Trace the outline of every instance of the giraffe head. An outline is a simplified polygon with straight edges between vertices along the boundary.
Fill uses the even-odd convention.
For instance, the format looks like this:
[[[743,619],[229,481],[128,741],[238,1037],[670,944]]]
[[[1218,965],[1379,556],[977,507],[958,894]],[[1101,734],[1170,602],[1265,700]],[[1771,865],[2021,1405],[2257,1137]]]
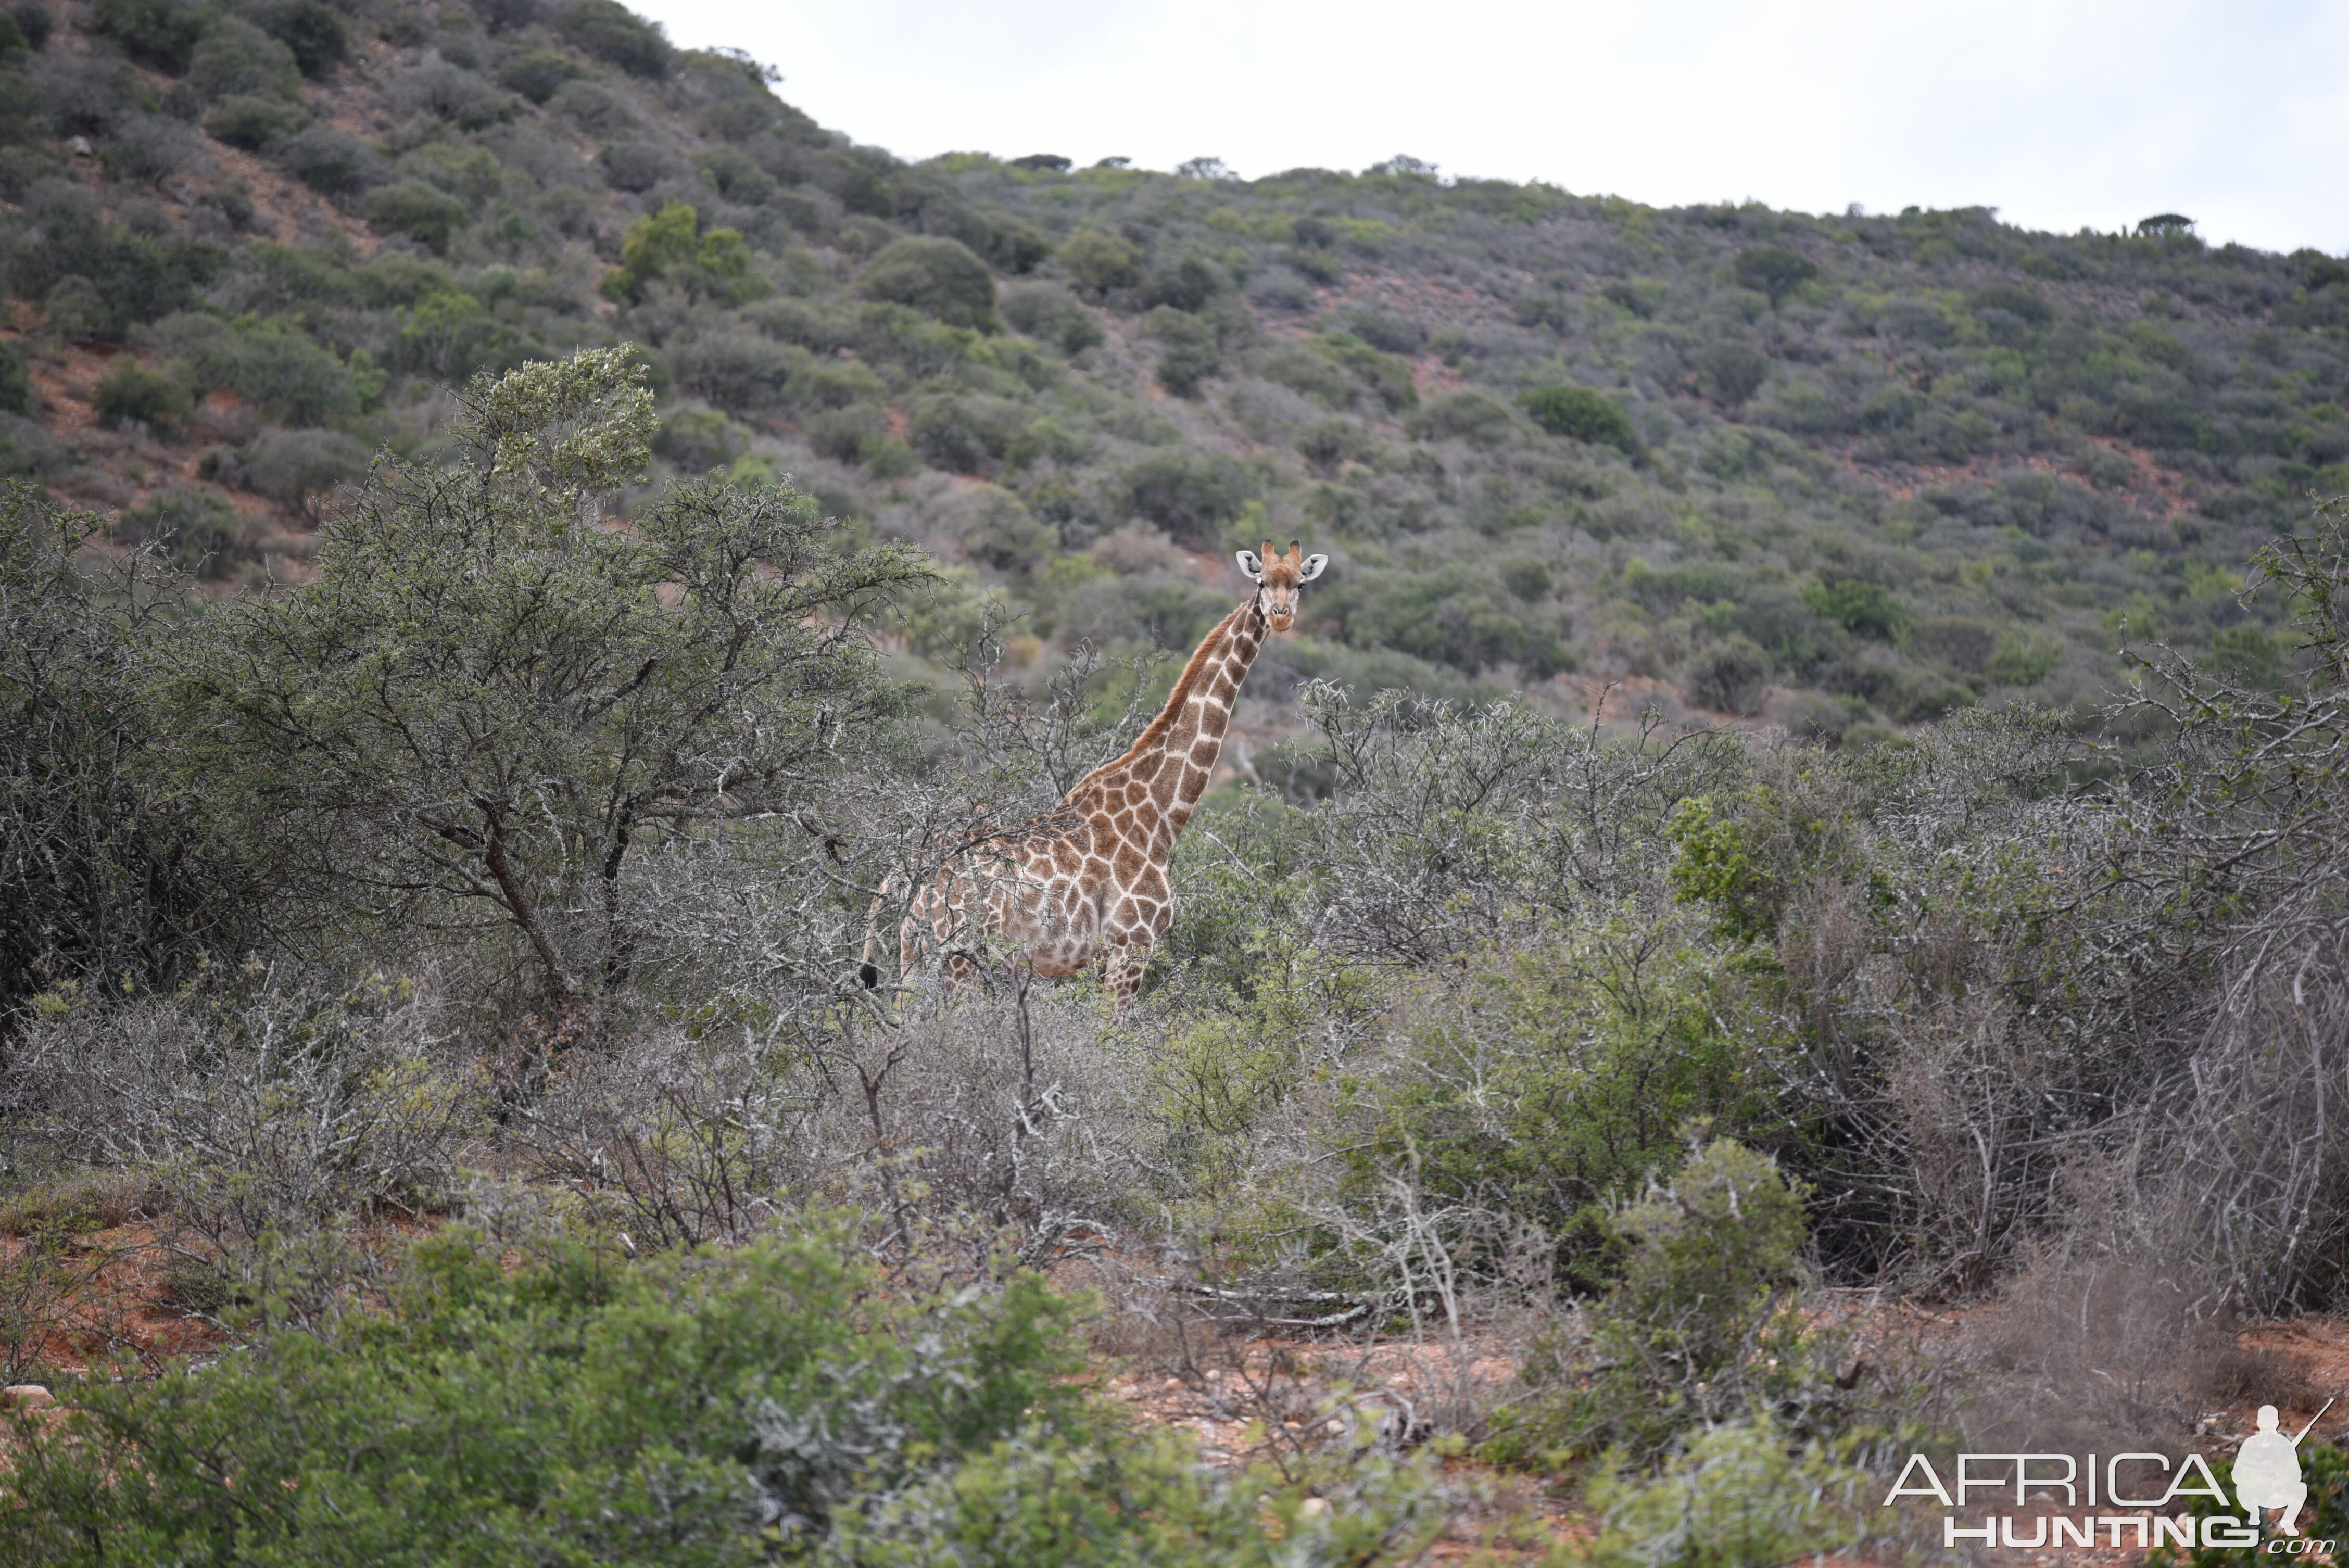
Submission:
[[[1261,558],[1256,552],[1239,551],[1237,557],[1240,570],[1258,586],[1258,605],[1273,633],[1284,633],[1291,629],[1301,598],[1301,585],[1317,578],[1329,563],[1326,554],[1304,555],[1299,542],[1291,540],[1286,555],[1277,552],[1272,542],[1268,540]]]

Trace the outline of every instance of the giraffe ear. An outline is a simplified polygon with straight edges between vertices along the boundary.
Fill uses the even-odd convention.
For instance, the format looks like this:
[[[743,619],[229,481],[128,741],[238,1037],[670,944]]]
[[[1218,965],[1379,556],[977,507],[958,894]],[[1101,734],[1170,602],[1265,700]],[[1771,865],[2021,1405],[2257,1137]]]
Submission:
[[[1236,560],[1242,573],[1252,582],[1261,583],[1263,569],[1262,561],[1254,551],[1242,550],[1237,552]]]
[[[1329,558],[1326,554],[1314,554],[1305,559],[1299,579],[1300,583],[1311,582],[1317,578],[1328,565]]]

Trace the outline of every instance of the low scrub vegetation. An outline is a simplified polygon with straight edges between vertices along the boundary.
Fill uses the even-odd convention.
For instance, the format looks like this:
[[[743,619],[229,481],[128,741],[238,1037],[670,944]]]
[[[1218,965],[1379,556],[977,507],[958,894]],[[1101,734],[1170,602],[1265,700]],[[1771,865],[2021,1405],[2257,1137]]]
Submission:
[[[1159,687],[1147,660],[1011,675],[1006,618],[938,622],[934,563],[829,521],[787,486],[678,485],[617,531],[610,519],[666,434],[626,355],[594,352],[471,385],[437,465],[381,467],[330,516],[308,581],[249,597],[202,598],[167,516],[93,556],[98,527],[18,487],[5,511],[5,1060],[11,1208],[0,1323],[12,1376],[61,1377],[73,1413],[22,1418],[12,1439],[8,1537],[52,1561],[218,1550],[311,1562],[495,1528],[520,1551],[667,1560],[1009,1561],[1404,1561],[1458,1504],[1419,1449],[1587,1481],[1603,1560],[1733,1473],[1775,1501],[1736,1528],[1853,1543],[1886,1528],[1861,1499],[1889,1457],[1990,1419],[2160,1436],[2202,1395],[2181,1355],[2227,1317],[2338,1305],[2349,1225],[2329,1105],[2344,1074],[2339,941],[2343,512],[2328,505],[2254,567],[2303,644],[2282,691],[2164,655],[2113,722],[2157,717],[2126,769],[2041,709],[1976,710],[1867,750],[1665,724],[1569,723],[1533,705],[1304,688],[1306,730],[1209,799],[1174,861],[1184,913],[1134,1006],[991,954],[959,996],[917,973],[870,990],[858,949],[973,820],[1023,820],[1138,728]],[[214,1367],[110,1379],[107,1346],[140,1344],[70,1306],[90,1269],[70,1238],[137,1222],[157,1255],[152,1295],[242,1348]],[[1073,1372],[1102,1351],[1208,1391],[1271,1470],[1217,1475],[1171,1438],[1136,1439]],[[2015,1356],[1918,1339],[1837,1304],[1847,1286],[1974,1302],[2048,1361],[2009,1389]],[[927,624],[966,683],[944,706],[891,675],[874,634]],[[2059,1347],[2109,1311],[2090,1370],[2141,1356],[2144,1371],[2090,1394]],[[1271,1329],[1326,1336],[1318,1374],[1247,1359]],[[1409,1377],[1349,1383],[1338,1346],[1405,1354]],[[1864,621],[1881,598],[1824,588],[1820,614]],[[1685,568],[1657,593],[1719,591]]]

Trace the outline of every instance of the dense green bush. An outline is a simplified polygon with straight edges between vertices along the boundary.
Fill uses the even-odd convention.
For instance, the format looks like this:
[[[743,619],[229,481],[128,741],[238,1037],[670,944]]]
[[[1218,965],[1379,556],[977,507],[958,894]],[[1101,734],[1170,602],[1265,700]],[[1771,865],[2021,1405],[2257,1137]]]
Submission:
[[[451,234],[471,223],[474,213],[465,201],[418,180],[401,180],[368,191],[361,208],[369,223],[418,241],[436,253],[445,253]]]
[[[859,281],[860,290],[867,298],[911,306],[951,325],[991,332],[998,328],[993,279],[985,263],[965,246],[949,239],[905,238],[892,242],[874,256]]]
[[[205,131],[222,142],[245,151],[259,151],[277,138],[291,135],[308,122],[307,111],[297,102],[276,97],[234,95],[223,98],[206,114],[202,122]]]
[[[245,486],[287,506],[311,511],[316,499],[331,491],[337,486],[367,471],[369,454],[367,447],[350,436],[326,429],[295,429],[264,433],[239,454],[236,469]]]
[[[1211,458],[1189,450],[1150,455],[1123,471],[1117,483],[1125,510],[1154,523],[1175,540],[1198,549],[1219,549],[1226,527],[1237,519],[1253,489],[1247,471],[1230,459]]]
[[[1374,1563],[1409,1557],[1437,1522],[1424,1481],[1367,1466],[1362,1482],[1253,1474],[1237,1485],[1211,1480],[1177,1442],[1136,1440],[1074,1386],[1070,1309],[1030,1275],[992,1289],[890,1290],[843,1235],[820,1232],[630,1265],[572,1244],[546,1244],[508,1270],[496,1247],[460,1226],[417,1245],[380,1313],[353,1312],[321,1336],[281,1333],[207,1372],[88,1386],[63,1424],[18,1426],[5,1531],[25,1559],[74,1564],[205,1552],[292,1563],[477,1556],[485,1530],[515,1553],[621,1563]],[[1350,1507],[1307,1509],[1311,1481],[1336,1485]]]
[[[0,348],[0,411],[24,416],[33,412],[33,389],[28,372],[26,356],[22,343],[11,343]]]
[[[349,53],[348,32],[341,15],[320,0],[263,0],[249,12],[262,28],[290,49],[305,77],[318,77],[347,60]]]
[[[1731,342],[1713,345],[1698,354],[1695,366],[1709,392],[1725,407],[1733,409],[1744,404],[1760,387],[1771,373],[1771,362],[1766,355],[1746,344]]]
[[[1456,562],[1411,575],[1391,575],[1372,582],[1336,583],[1324,593],[1319,609],[1342,640],[1363,648],[1390,647],[1472,673],[1513,665],[1527,681],[1541,681],[1570,666],[1571,659],[1560,641],[1556,613],[1529,605],[1488,573]]]
[[[1103,330],[1091,314],[1061,287],[1049,284],[1023,284],[1006,290],[1000,305],[1005,321],[1016,331],[1053,343],[1065,354],[1076,355],[1104,341]]]
[[[96,0],[92,12],[94,31],[119,43],[132,58],[175,76],[186,69],[206,26],[203,10],[185,0]]]
[[[1734,261],[1734,274],[1741,284],[1765,294],[1774,308],[1781,304],[1785,295],[1818,273],[1817,264],[1783,246],[1756,246],[1741,251]]]
[[[254,25],[233,16],[224,16],[212,23],[191,56],[188,76],[189,83],[207,103],[233,96],[252,96],[299,102],[303,73],[291,48]]]
[[[350,134],[315,123],[270,145],[270,158],[320,193],[336,197],[355,196],[388,178],[388,164],[378,150]]]
[[[1475,446],[1492,447],[1506,442],[1518,432],[1517,420],[1506,404],[1483,390],[1464,387],[1438,395],[1415,410],[1408,425],[1413,434],[1425,440],[1462,439]]]
[[[1535,422],[1551,434],[1568,437],[1586,443],[1613,445],[1628,454],[1637,455],[1642,448],[1637,430],[1619,402],[1589,387],[1563,385],[1535,388],[1520,395],[1519,402]]]
[[[1080,228],[1061,246],[1055,256],[1063,273],[1080,289],[1098,299],[1112,292],[1131,287],[1140,280],[1142,254],[1134,245],[1123,238],[1094,229]]]
[[[500,84],[529,98],[532,102],[543,105],[567,83],[591,74],[585,67],[568,55],[546,49],[533,49],[512,56],[500,67],[497,78]]]
[[[260,558],[255,529],[212,490],[171,486],[121,514],[111,531],[113,538],[127,544],[151,544],[177,569],[215,581],[232,576],[243,566]]]
[[[748,432],[716,409],[676,409],[664,416],[652,449],[687,473],[697,474],[730,466],[748,448]]]
[[[1152,309],[1137,325],[1137,330],[1164,346],[1153,373],[1159,385],[1179,397],[1197,397],[1201,382],[1219,372],[1223,359],[1213,326],[1173,306],[1162,304]]]
[[[128,355],[118,357],[112,368],[98,381],[93,392],[92,406],[101,424],[112,428],[132,420],[148,426],[160,433],[168,433],[187,412],[188,401],[184,388],[176,378],[161,371],[147,369]]]
[[[214,316],[187,314],[168,317],[152,329],[155,341],[202,387],[228,389],[244,401],[294,425],[319,425],[359,412],[365,397],[352,366],[342,362],[294,323],[285,320],[232,325]],[[355,361],[364,370],[364,356]]]
[[[675,54],[658,25],[642,19],[616,0],[572,0],[561,11],[559,26],[564,37],[585,53],[640,77],[659,77],[668,72]]]

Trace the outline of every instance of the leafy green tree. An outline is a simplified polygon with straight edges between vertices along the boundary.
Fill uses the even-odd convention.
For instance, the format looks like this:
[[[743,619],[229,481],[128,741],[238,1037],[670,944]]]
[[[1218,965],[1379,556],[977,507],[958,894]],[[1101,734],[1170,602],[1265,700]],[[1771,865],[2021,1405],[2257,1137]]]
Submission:
[[[673,201],[629,227],[623,238],[622,266],[605,276],[601,290],[606,298],[631,303],[641,301],[645,285],[657,278],[676,277],[699,293],[716,295],[728,304],[740,304],[768,292],[766,281],[756,273],[747,242],[738,231],[720,227],[699,232],[697,209]]]
[[[675,53],[659,26],[642,19],[616,0],[574,0],[563,11],[560,26],[564,37],[592,57],[606,61],[635,76],[656,79],[668,73]]]
[[[187,397],[178,380],[164,373],[147,369],[124,355],[97,385],[91,400],[100,424],[111,428],[133,420],[167,432],[187,411]]]
[[[1695,358],[1696,369],[1716,399],[1724,407],[1733,409],[1746,402],[1767,378],[1771,366],[1768,356],[1748,344],[1726,342],[1713,345],[1701,351]]]
[[[302,74],[293,51],[260,28],[232,15],[214,21],[191,54],[188,82],[206,102],[235,95],[247,95],[299,101]]]
[[[619,531],[604,521],[616,491],[641,475],[656,421],[625,350],[602,350],[472,383],[450,466],[383,470],[323,531],[315,583],[227,611],[180,659],[171,684],[208,768],[267,820],[322,919],[364,908],[384,917],[486,914],[524,942],[551,998],[564,1000],[626,980],[630,959],[620,880],[632,850],[704,825],[792,808],[850,750],[870,742],[901,706],[861,631],[882,603],[925,574],[916,558],[896,546],[847,553],[807,497],[781,486],[746,493],[718,483],[678,488]]]
[[[1569,384],[1534,388],[1519,396],[1520,406],[1547,431],[1587,443],[1616,446],[1628,454],[1636,455],[1643,449],[1637,429],[1619,402],[1592,388]]]
[[[1064,273],[1080,291],[1098,298],[1112,290],[1133,287],[1141,277],[1142,253],[1123,237],[1087,227],[1072,233],[1057,253],[1057,260]]]
[[[93,9],[94,32],[116,40],[131,57],[171,75],[184,72],[204,30],[206,16],[203,9],[184,0],[97,0]]]
[[[368,222],[378,228],[403,234],[420,242],[436,254],[445,254],[450,235],[471,223],[474,214],[464,201],[423,181],[405,180],[369,191],[361,210]]]
[[[1741,285],[1766,294],[1774,309],[1783,302],[1785,296],[1818,273],[1818,266],[1795,252],[1778,246],[1758,246],[1741,251],[1734,263],[1734,273]]]
[[[1802,594],[1812,611],[1859,635],[1884,642],[1893,642],[1903,636],[1913,624],[1914,616],[1892,592],[1881,584],[1853,578],[1836,578],[1806,586]]]
[[[860,290],[867,298],[910,306],[949,325],[991,333],[998,329],[993,278],[985,263],[967,247],[949,239],[911,237],[893,242],[875,255],[860,282]]]

